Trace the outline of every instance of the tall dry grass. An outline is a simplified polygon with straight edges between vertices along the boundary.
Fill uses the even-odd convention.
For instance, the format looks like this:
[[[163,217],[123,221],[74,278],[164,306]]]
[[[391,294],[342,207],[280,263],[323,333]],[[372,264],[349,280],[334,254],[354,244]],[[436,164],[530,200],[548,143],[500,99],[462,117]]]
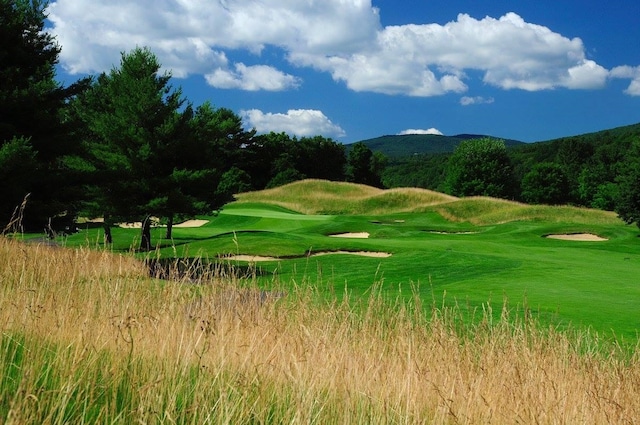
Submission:
[[[478,225],[490,225],[525,220],[542,220],[550,222],[563,222],[579,224],[621,224],[621,221],[614,212],[568,206],[530,205],[502,199],[486,197],[474,197],[458,198],[430,190],[415,188],[397,188],[384,190],[358,184],[309,179],[296,182],[276,188],[260,191],[243,193],[236,195],[238,202],[261,202],[277,205],[306,214],[360,214],[379,215],[406,212],[435,211],[449,221],[465,221]]]
[[[414,188],[400,188],[384,190],[360,184],[310,179],[295,182],[276,188],[260,191],[243,193],[235,196],[239,202],[263,202],[277,205],[306,214],[385,214],[412,211],[420,207],[424,207],[454,200],[458,198],[429,190]]]
[[[148,278],[144,266],[129,257],[84,249],[77,250],[27,245],[0,237],[0,317],[3,332],[0,347],[0,412],[4,423],[462,423],[635,423],[640,416],[640,358],[587,332],[567,333],[538,327],[535,322],[507,318],[493,322],[491,314],[479,314],[483,319],[471,326],[464,325],[456,310],[420,305],[420,301],[388,303],[372,288],[370,298],[326,302],[302,282],[294,282],[284,298],[252,288],[252,281],[229,276],[212,275],[208,284],[195,285],[185,281],[162,282]]]

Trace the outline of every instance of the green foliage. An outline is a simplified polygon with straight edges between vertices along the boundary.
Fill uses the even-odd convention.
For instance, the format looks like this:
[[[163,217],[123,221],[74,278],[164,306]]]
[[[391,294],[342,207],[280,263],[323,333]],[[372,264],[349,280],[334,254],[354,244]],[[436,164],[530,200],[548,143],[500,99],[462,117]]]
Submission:
[[[452,153],[459,144],[466,140],[478,139],[491,136],[480,135],[464,134],[449,136],[430,134],[409,134],[405,135],[388,135],[360,141],[375,152],[380,152],[393,161],[417,155],[434,155],[448,153]],[[522,142],[508,139],[505,142],[506,147],[526,145]],[[354,144],[347,145],[349,150]]]
[[[189,162],[181,157],[182,151],[180,145],[187,130],[192,111],[190,106],[179,112],[184,103],[180,90],[173,90],[169,84],[170,74],[159,75],[160,64],[154,54],[147,49],[138,48],[122,56],[120,67],[100,75],[89,91],[78,97],[74,103],[74,111],[78,120],[86,126],[85,144],[89,159],[95,168],[96,182],[92,192],[98,205],[105,217],[116,217],[131,221],[137,221],[151,214],[164,216],[192,208],[193,204],[177,186],[178,182],[190,181],[185,176],[186,168],[176,174],[176,164]],[[150,249],[150,240],[143,235],[142,241],[148,242],[141,249]]]
[[[447,188],[449,193],[455,196],[472,196],[477,195],[497,197],[508,197],[512,195],[513,177],[513,170],[503,141],[489,138],[465,141],[458,146],[449,160],[447,175]]]
[[[348,153],[347,166],[347,177],[348,181],[378,187],[382,187],[381,176],[386,161],[383,155],[376,155],[362,142],[354,143]]]
[[[344,180],[344,175],[346,159],[344,145],[331,139],[320,136],[296,138],[283,133],[270,133],[256,136],[247,150],[248,162],[237,165],[241,168],[246,170],[251,175],[254,189],[261,189],[278,185],[303,178],[313,178],[337,181]]]
[[[49,218],[66,212],[72,214],[82,194],[77,188],[77,177],[68,165],[68,158],[78,155],[80,148],[75,138],[69,136],[72,128],[66,118],[65,109],[67,100],[86,87],[86,79],[64,89],[55,79],[55,68],[60,50],[53,37],[43,30],[46,17],[45,10],[47,2],[35,0],[0,0],[0,96],[0,145],[11,144],[7,149],[17,155],[15,140],[29,140],[30,149],[35,156],[26,161],[19,162],[20,170],[16,170],[16,165],[10,166],[17,175],[29,175],[21,184],[13,179],[2,180],[0,191],[12,195],[1,203],[11,209],[21,201],[27,192],[31,193],[29,205],[26,211],[25,222],[26,227],[42,229]],[[0,213],[0,219],[4,220],[6,216],[6,207]]]
[[[416,155],[409,157],[397,159],[391,159],[385,168],[382,177],[382,182],[384,186],[389,188],[400,187],[412,187],[429,189],[444,192],[448,161],[450,154],[433,154],[429,155]]]
[[[244,192],[251,189],[251,176],[246,172],[234,166],[222,175],[222,176],[215,192],[219,200],[219,205],[232,201],[235,194]]]
[[[622,171],[618,179],[619,185],[618,197],[617,197],[615,210],[624,221],[629,224],[636,223],[640,228],[640,139],[636,139],[633,145],[628,157],[623,166]]]
[[[33,170],[37,168],[36,155],[29,141],[24,138],[14,138],[0,146],[0,183],[0,197],[3,201],[0,205],[0,222],[3,226],[9,222],[14,210],[31,190],[34,183]]]
[[[566,195],[569,190],[569,182],[562,166],[556,163],[548,162],[543,162],[534,166],[524,177],[522,183],[522,197],[526,202],[538,204],[562,204],[566,199]]]
[[[293,182],[300,180],[302,180],[306,177],[295,169],[290,168],[280,172],[273,177],[267,185],[266,188],[272,188],[284,185]]]

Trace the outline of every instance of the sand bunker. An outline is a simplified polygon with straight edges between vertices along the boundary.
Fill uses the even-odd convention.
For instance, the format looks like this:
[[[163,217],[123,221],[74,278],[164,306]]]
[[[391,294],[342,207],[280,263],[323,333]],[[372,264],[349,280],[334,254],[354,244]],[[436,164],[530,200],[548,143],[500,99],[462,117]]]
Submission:
[[[462,235],[477,234],[480,232],[468,231],[426,231],[429,233],[433,234],[452,235]]]
[[[174,227],[181,228],[185,228],[200,227],[209,222],[208,220],[199,220],[195,219],[193,220],[188,220],[184,222],[172,225]],[[132,222],[130,223],[119,223],[118,226],[122,228],[142,228],[142,222]],[[166,227],[166,225],[159,225],[159,220],[152,218],[151,227]]]
[[[192,220],[188,220],[184,222],[178,224],[174,224],[173,228],[174,227],[184,228],[191,227],[200,227],[208,223],[210,221],[208,220],[198,219],[194,219]]]
[[[359,256],[377,258],[386,258],[391,257],[391,253],[380,252],[360,251],[357,252],[353,251],[327,251],[325,252],[320,252],[314,253],[310,255],[311,257],[318,256],[338,254],[356,255]]]
[[[278,261],[288,259],[311,257],[340,254],[347,255],[352,255],[375,258],[387,258],[393,255],[390,253],[382,252],[360,251],[321,251],[302,256],[296,257],[280,258],[264,256],[242,255],[235,255],[220,257],[224,260],[236,261],[255,262]]]
[[[330,237],[347,238],[357,238],[364,239],[369,238],[370,234],[367,232],[361,232],[355,233],[351,232],[353,233],[349,233],[335,234],[329,235]]]
[[[546,238],[553,239],[573,241],[605,241],[609,240],[594,234],[584,233],[576,233],[574,234],[555,234],[547,235]]]
[[[221,257],[221,259],[233,261],[256,262],[274,261],[278,261],[280,259],[273,257],[260,256],[244,255],[234,255],[228,256]]]

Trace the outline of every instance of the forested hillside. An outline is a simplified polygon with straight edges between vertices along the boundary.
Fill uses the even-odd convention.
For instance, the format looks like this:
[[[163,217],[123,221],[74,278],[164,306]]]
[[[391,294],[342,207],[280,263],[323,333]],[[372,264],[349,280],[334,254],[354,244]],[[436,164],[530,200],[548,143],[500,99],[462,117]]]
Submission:
[[[614,210],[620,197],[620,187],[631,184],[628,177],[637,162],[637,146],[640,142],[640,124],[636,124],[587,134],[567,137],[536,143],[507,145],[506,151],[512,164],[514,185],[520,189],[511,195],[515,199],[536,203],[568,203],[610,210]],[[387,187],[413,186],[442,191],[447,191],[446,183],[450,158],[453,152],[452,148],[448,153],[413,155],[397,158],[390,158],[382,178],[383,184]]]
[[[428,154],[451,153],[462,142],[467,140],[480,139],[486,137],[498,138],[493,136],[469,134],[463,134],[451,136],[428,134],[408,134],[404,135],[387,135],[375,138],[360,141],[374,152],[379,152],[391,159],[401,158],[416,155]],[[507,146],[515,146],[524,144],[523,142],[508,139],[504,141]],[[348,150],[352,145],[347,145]]]

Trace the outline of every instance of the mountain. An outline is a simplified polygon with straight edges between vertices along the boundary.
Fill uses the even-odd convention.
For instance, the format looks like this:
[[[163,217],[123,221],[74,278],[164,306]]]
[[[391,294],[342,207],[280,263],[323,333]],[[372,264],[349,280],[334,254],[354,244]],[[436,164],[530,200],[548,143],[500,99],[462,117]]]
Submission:
[[[453,152],[458,145],[463,141],[471,139],[476,139],[485,137],[500,138],[491,136],[470,134],[461,134],[453,136],[447,136],[424,134],[411,134],[407,135],[388,135],[360,141],[368,147],[374,152],[378,151],[390,158],[397,158],[410,156],[418,154],[429,154]],[[524,144],[524,142],[513,140],[504,140],[507,147]],[[347,144],[347,151],[351,146]]]

